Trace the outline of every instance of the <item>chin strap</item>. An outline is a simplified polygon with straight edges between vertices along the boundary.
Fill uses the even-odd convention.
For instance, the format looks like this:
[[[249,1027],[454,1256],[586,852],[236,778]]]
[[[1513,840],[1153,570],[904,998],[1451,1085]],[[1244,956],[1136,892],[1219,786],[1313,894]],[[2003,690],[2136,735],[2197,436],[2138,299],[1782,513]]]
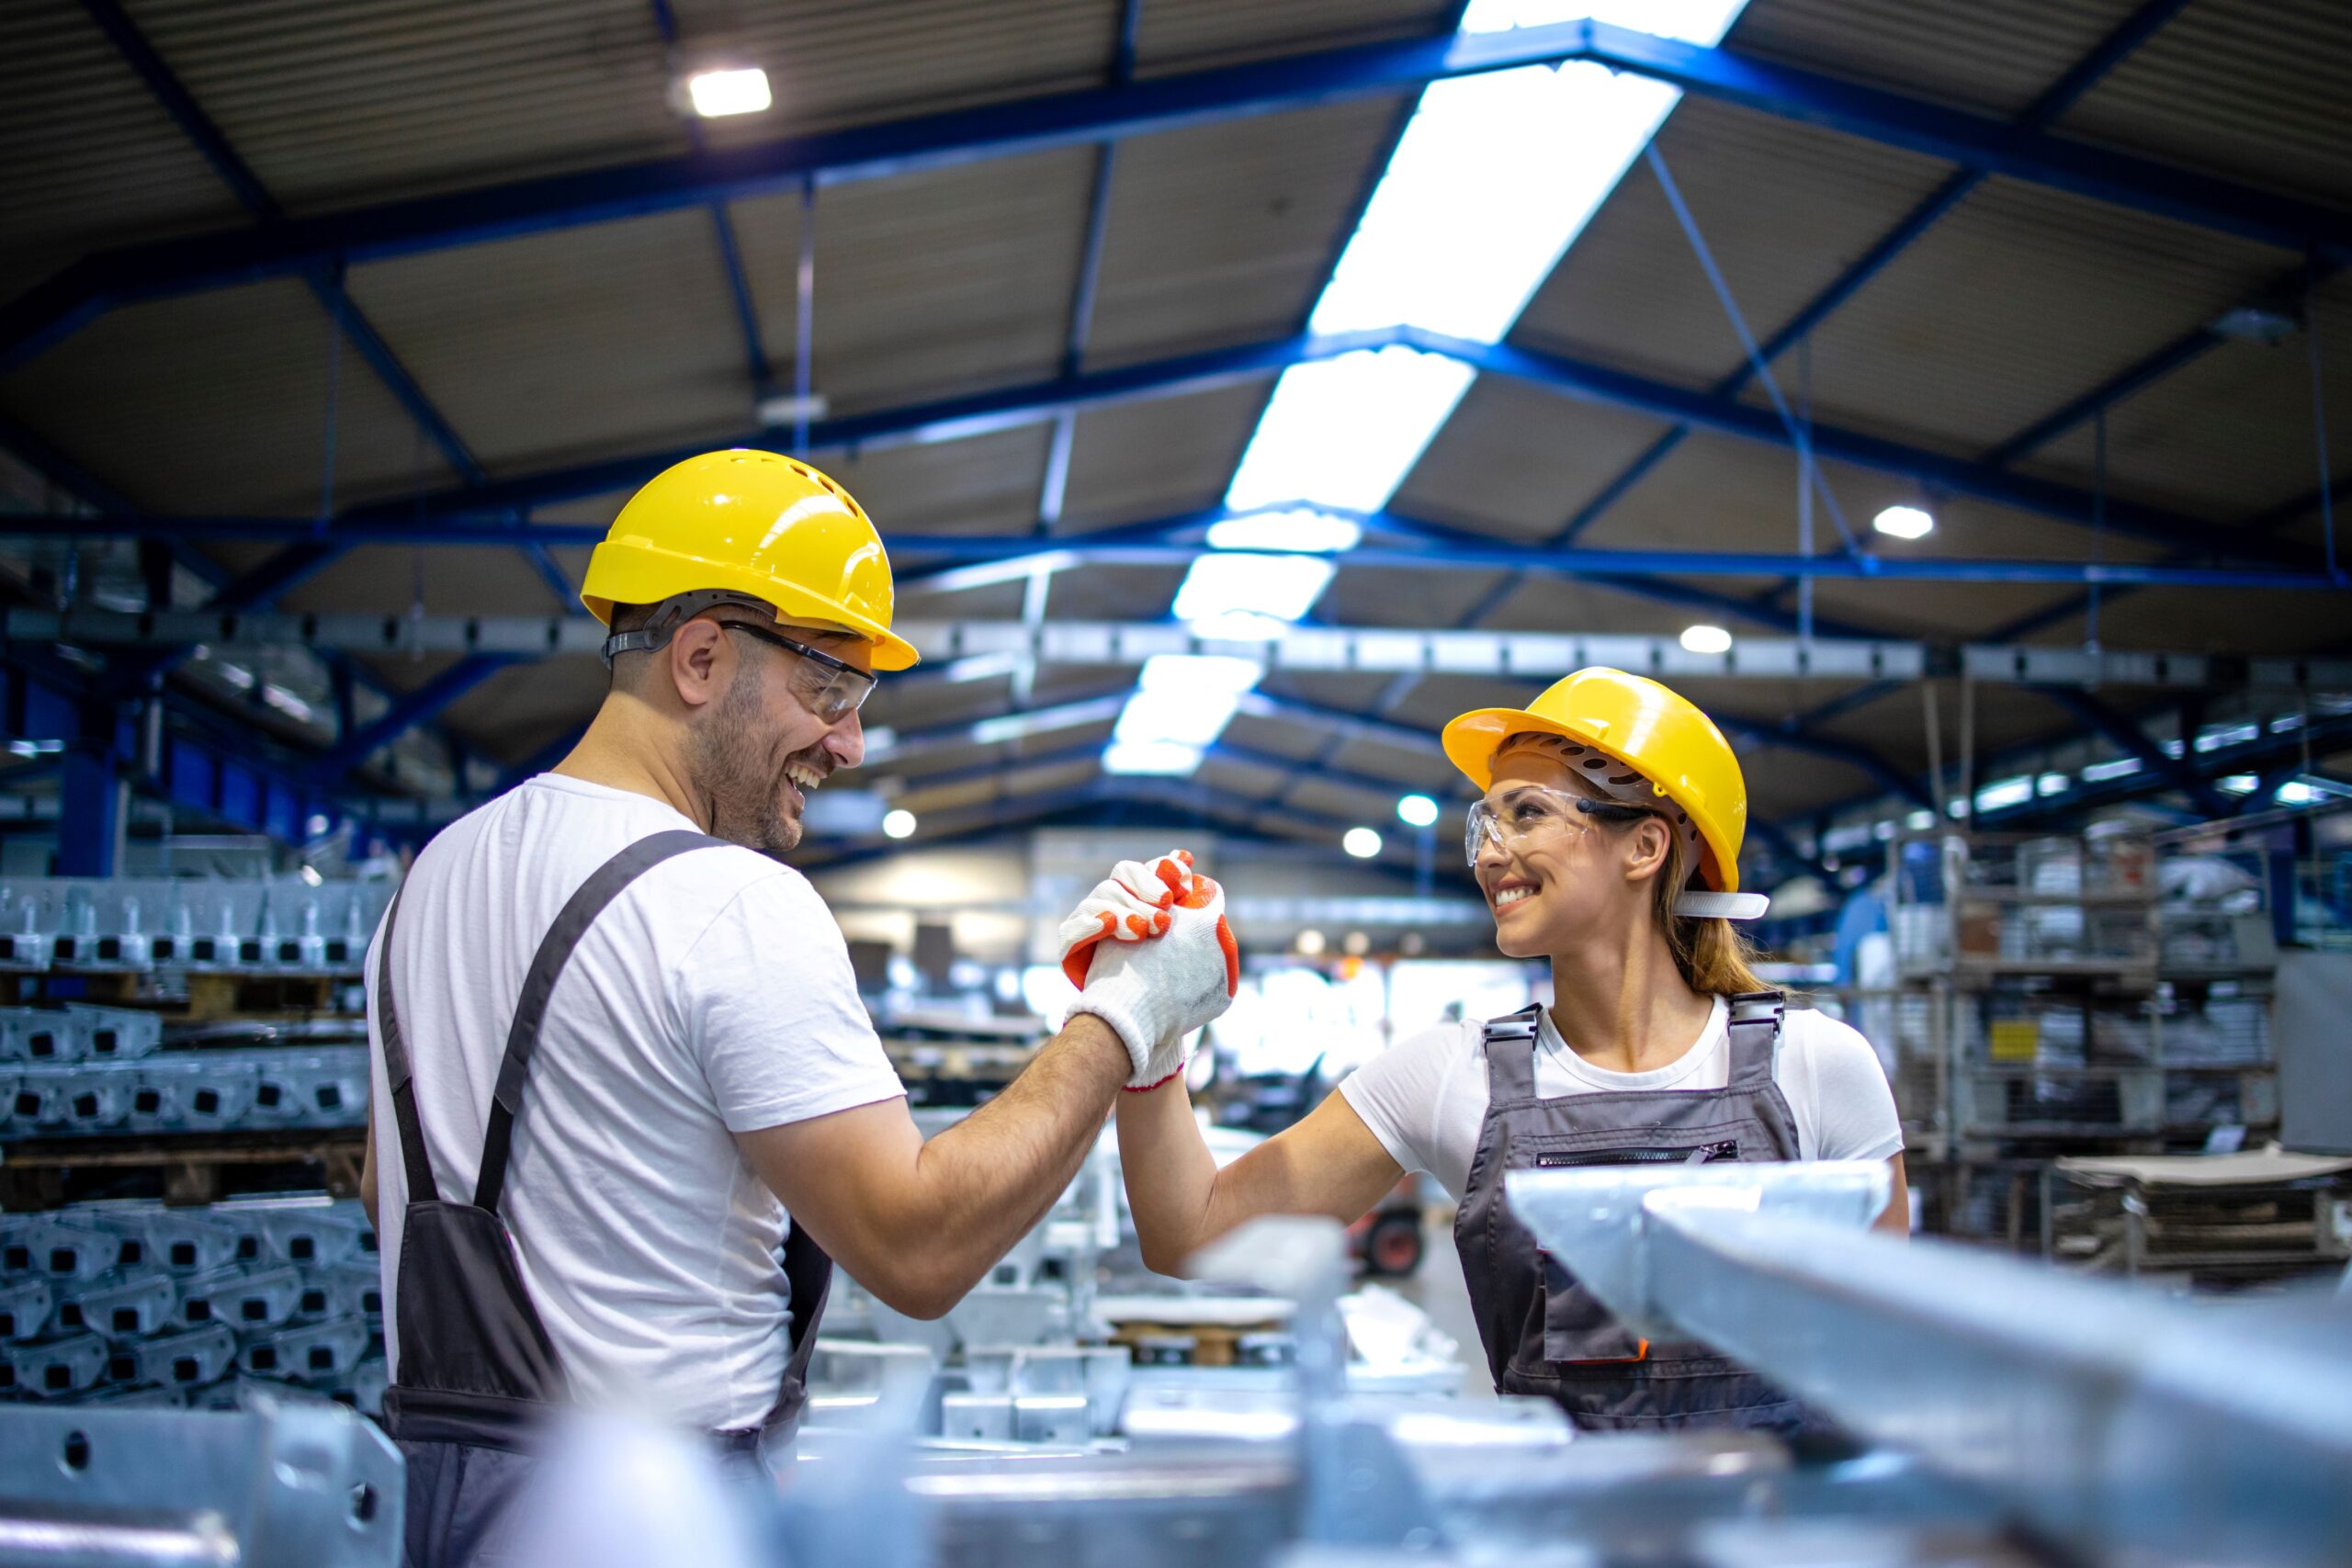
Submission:
[[[1753,920],[1762,918],[1770,908],[1770,899],[1766,895],[1750,893],[1685,892],[1676,898],[1672,910],[1677,917],[1739,920]]]

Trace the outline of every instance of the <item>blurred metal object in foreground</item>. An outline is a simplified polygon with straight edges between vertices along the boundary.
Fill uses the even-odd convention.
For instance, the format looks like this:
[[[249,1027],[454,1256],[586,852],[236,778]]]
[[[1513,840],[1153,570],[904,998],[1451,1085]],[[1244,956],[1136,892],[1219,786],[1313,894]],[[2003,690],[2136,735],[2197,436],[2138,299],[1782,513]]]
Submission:
[[[232,1413],[146,1409],[12,1407],[0,1416],[0,1564],[72,1564],[75,1568],[155,1568],[164,1564],[236,1564],[243,1568],[388,1568],[400,1561],[404,1502],[401,1457],[373,1424],[332,1403],[291,1402]]]
[[[1851,1228],[1856,1212],[1874,1213],[1884,1189],[1868,1186],[1874,1163],[1749,1168],[1745,1180],[1714,1180],[1703,1171],[1524,1173],[1509,1178],[1511,1203],[1547,1247],[1636,1328],[1691,1334],[1759,1368],[1858,1431],[1983,1493],[2041,1537],[2093,1562],[2340,1563],[2352,1541],[2352,1319],[2325,1302],[2188,1304],[1941,1242],[1902,1247]]]

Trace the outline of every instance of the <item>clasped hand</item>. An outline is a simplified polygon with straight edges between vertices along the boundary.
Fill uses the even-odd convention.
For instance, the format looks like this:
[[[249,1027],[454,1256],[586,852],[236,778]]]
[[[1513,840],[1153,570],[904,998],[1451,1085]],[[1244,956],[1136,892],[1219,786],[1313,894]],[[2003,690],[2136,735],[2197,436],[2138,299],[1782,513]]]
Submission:
[[[1125,1087],[1138,1091],[1156,1088],[1183,1070],[1186,1038],[1225,1012],[1238,984],[1238,948],[1226,919],[1222,887],[1193,870],[1191,854],[1179,849],[1148,863],[1124,861],[1086,897],[1059,928],[1063,969],[1081,993],[1071,1010],[1097,1015],[1118,1033],[1129,1051],[1136,1070]]]

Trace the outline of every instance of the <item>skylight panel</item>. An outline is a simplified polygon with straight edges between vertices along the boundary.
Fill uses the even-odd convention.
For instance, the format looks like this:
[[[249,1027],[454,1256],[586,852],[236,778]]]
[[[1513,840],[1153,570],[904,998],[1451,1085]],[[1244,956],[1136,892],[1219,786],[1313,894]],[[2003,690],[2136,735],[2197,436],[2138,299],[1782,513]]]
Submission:
[[[1369,513],[1384,507],[1465,390],[1476,372],[1456,361],[1395,345],[1294,367],[1283,372],[1225,500],[1237,512],[1295,501]]]
[[[1353,519],[1313,509],[1295,508],[1263,512],[1220,521],[1208,528],[1205,540],[1214,550],[1272,550],[1330,553],[1352,548],[1362,538],[1363,525]]]
[[[1196,558],[1175,598],[1173,614],[1204,637],[1266,637],[1278,635],[1283,626],[1303,616],[1329,582],[1335,570],[1330,559],[1313,555],[1276,555],[1217,552]]]

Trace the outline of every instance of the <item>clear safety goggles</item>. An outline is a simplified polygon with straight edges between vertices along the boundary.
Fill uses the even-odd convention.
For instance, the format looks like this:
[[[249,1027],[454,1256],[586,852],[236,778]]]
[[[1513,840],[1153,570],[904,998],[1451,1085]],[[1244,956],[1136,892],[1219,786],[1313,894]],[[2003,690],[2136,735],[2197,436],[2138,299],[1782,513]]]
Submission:
[[[1509,790],[1498,804],[1483,798],[1472,804],[1466,820],[1464,841],[1466,862],[1475,871],[1480,853],[1490,840],[1510,853],[1528,840],[1546,835],[1581,835],[1591,830],[1594,818],[1621,823],[1659,814],[1643,807],[1579,795],[1544,785],[1526,784]],[[1769,897],[1759,894],[1689,890],[1677,895],[1672,910],[1678,916],[1747,920],[1761,919],[1769,910]]]
[[[1465,863],[1474,868],[1487,842],[1494,842],[1510,853],[1530,839],[1564,833],[1579,836],[1590,830],[1593,817],[1613,822],[1630,822],[1650,813],[1642,807],[1588,796],[1540,784],[1525,784],[1509,791],[1498,805],[1483,797],[1471,805],[1465,825],[1464,844]]]
[[[834,656],[782,635],[760,623],[721,620],[715,623],[723,629],[740,631],[798,656],[791,679],[795,696],[819,717],[833,723],[860,708],[876,685],[877,677]],[[740,607],[771,616],[773,611],[764,603],[741,593],[713,590],[678,595],[659,605],[646,626],[608,637],[600,652],[607,669],[619,653],[658,649],[668,644],[679,627],[693,618],[724,607]]]

